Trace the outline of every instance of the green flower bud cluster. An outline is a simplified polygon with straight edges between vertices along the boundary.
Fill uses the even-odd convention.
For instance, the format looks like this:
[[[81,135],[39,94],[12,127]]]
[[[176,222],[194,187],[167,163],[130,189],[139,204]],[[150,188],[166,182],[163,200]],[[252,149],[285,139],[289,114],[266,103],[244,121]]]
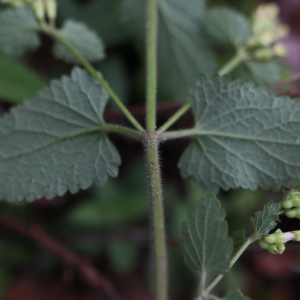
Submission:
[[[296,191],[291,192],[282,204],[282,207],[288,210],[285,211],[285,215],[291,218],[299,218],[300,220],[300,191],[298,190],[294,190]]]
[[[57,14],[57,5],[56,0],[32,0],[32,6],[33,10],[35,13],[38,20],[43,21],[44,21],[46,17],[48,18],[50,22],[51,22],[55,21]]]
[[[47,17],[50,22],[51,22],[55,21],[57,14],[57,4],[56,0],[0,0],[1,3],[5,3],[16,7],[17,6],[22,7],[27,6],[31,7],[39,21],[44,21],[46,17]]]
[[[266,236],[258,242],[259,246],[273,254],[281,254],[284,252],[285,248],[285,243],[290,240],[295,241],[300,241],[300,231],[296,231],[286,232],[284,233],[279,229],[274,233]]]
[[[249,38],[246,43],[246,47],[249,48],[252,57],[256,59],[265,60],[270,59],[274,57],[283,57],[287,55],[287,50],[283,43],[277,42],[281,39],[288,36],[289,32],[289,28],[278,20],[279,9],[277,5],[273,3],[268,3],[259,5],[253,15],[253,20],[252,24],[253,36]]]

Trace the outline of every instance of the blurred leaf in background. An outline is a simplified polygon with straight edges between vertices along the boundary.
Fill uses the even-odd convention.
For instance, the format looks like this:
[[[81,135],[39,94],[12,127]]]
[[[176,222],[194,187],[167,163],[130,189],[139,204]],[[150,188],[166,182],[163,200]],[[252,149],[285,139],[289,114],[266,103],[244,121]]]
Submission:
[[[39,77],[35,72],[30,70],[18,61],[0,52],[0,97],[2,101],[12,104],[18,104],[22,103],[25,99],[29,99],[34,97],[38,90],[42,89],[46,86],[46,82]]]

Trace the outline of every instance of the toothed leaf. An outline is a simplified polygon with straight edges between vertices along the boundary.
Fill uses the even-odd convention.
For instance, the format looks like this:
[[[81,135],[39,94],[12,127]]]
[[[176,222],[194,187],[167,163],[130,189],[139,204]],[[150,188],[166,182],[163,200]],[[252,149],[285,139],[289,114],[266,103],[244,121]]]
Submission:
[[[300,126],[300,101],[292,100],[287,97],[279,97],[260,88],[255,88],[253,84],[239,81],[230,82],[229,77],[214,76],[209,78],[201,74],[197,81],[191,86],[189,100],[191,104],[195,118],[195,137],[182,156],[179,162],[182,176],[198,181],[215,193],[220,187],[226,190],[240,187],[253,190],[259,186],[266,189],[272,188],[278,191],[282,186],[287,188],[299,185],[300,171],[300,162],[299,158],[300,148],[299,130]]]
[[[100,186],[104,185],[109,175],[113,177],[117,176],[120,159],[118,153],[106,136],[103,130],[104,121],[102,117],[103,111],[108,99],[108,93],[86,71],[76,68],[72,72],[71,77],[64,76],[61,80],[52,81],[51,86],[39,92],[35,99],[26,102],[21,106],[14,108],[0,120],[0,199],[5,199],[9,201],[14,201],[26,199],[31,201],[45,196],[50,199],[57,195],[61,196],[68,190],[72,193],[88,188],[94,181]]]

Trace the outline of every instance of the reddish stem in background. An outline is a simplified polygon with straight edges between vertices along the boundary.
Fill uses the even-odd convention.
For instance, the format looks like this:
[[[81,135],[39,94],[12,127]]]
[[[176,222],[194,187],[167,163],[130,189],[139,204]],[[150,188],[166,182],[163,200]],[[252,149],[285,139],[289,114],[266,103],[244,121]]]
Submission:
[[[25,237],[33,240],[40,245],[58,257],[63,261],[79,271],[89,285],[95,288],[99,288],[103,289],[104,293],[112,300],[122,300],[121,296],[116,292],[111,282],[107,279],[100,275],[98,271],[91,265],[89,261],[83,258],[67,249],[56,240],[45,233],[42,228],[34,226],[30,227],[23,224],[18,221],[10,219],[0,214],[0,225],[21,235]]]

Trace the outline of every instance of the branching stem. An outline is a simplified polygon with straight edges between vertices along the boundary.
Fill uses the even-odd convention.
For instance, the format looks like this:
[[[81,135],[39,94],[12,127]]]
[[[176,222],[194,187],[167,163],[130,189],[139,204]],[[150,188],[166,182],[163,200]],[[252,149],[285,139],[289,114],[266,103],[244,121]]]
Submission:
[[[80,55],[68,44],[52,29],[46,25],[41,25],[40,30],[50,36],[55,40],[61,44],[80,62],[85,68],[100,84],[107,92],[120,109],[128,119],[131,123],[138,131],[143,132],[144,130],[143,128],[134,117],[128,110],[121,101],[111,88],[107,82],[101,77],[88,61],[87,61]]]
[[[231,268],[240,257],[243,253],[249,246],[251,243],[255,241],[255,239],[253,238],[248,238],[234,254],[230,261],[230,263],[229,267]],[[219,274],[207,287],[205,290],[208,293],[219,283],[224,276],[223,274]]]
[[[164,224],[163,203],[160,168],[158,149],[158,136],[155,131],[156,129],[156,97],[157,75],[156,59],[157,41],[157,5],[156,0],[147,0],[147,22],[146,26],[147,30],[147,101],[146,105],[147,109],[146,123],[147,127],[147,131],[145,137],[145,145],[150,199],[152,211],[152,219],[154,242],[155,270],[155,300],[167,300],[167,289],[168,285],[167,278],[167,266],[166,243]]]
[[[230,72],[246,59],[247,55],[247,51],[243,48],[239,48],[235,56],[218,71],[218,76],[222,76]],[[169,128],[185,113],[189,110],[191,106],[190,103],[186,103],[165,123],[158,129],[158,131],[156,132],[160,134],[164,132]]]

